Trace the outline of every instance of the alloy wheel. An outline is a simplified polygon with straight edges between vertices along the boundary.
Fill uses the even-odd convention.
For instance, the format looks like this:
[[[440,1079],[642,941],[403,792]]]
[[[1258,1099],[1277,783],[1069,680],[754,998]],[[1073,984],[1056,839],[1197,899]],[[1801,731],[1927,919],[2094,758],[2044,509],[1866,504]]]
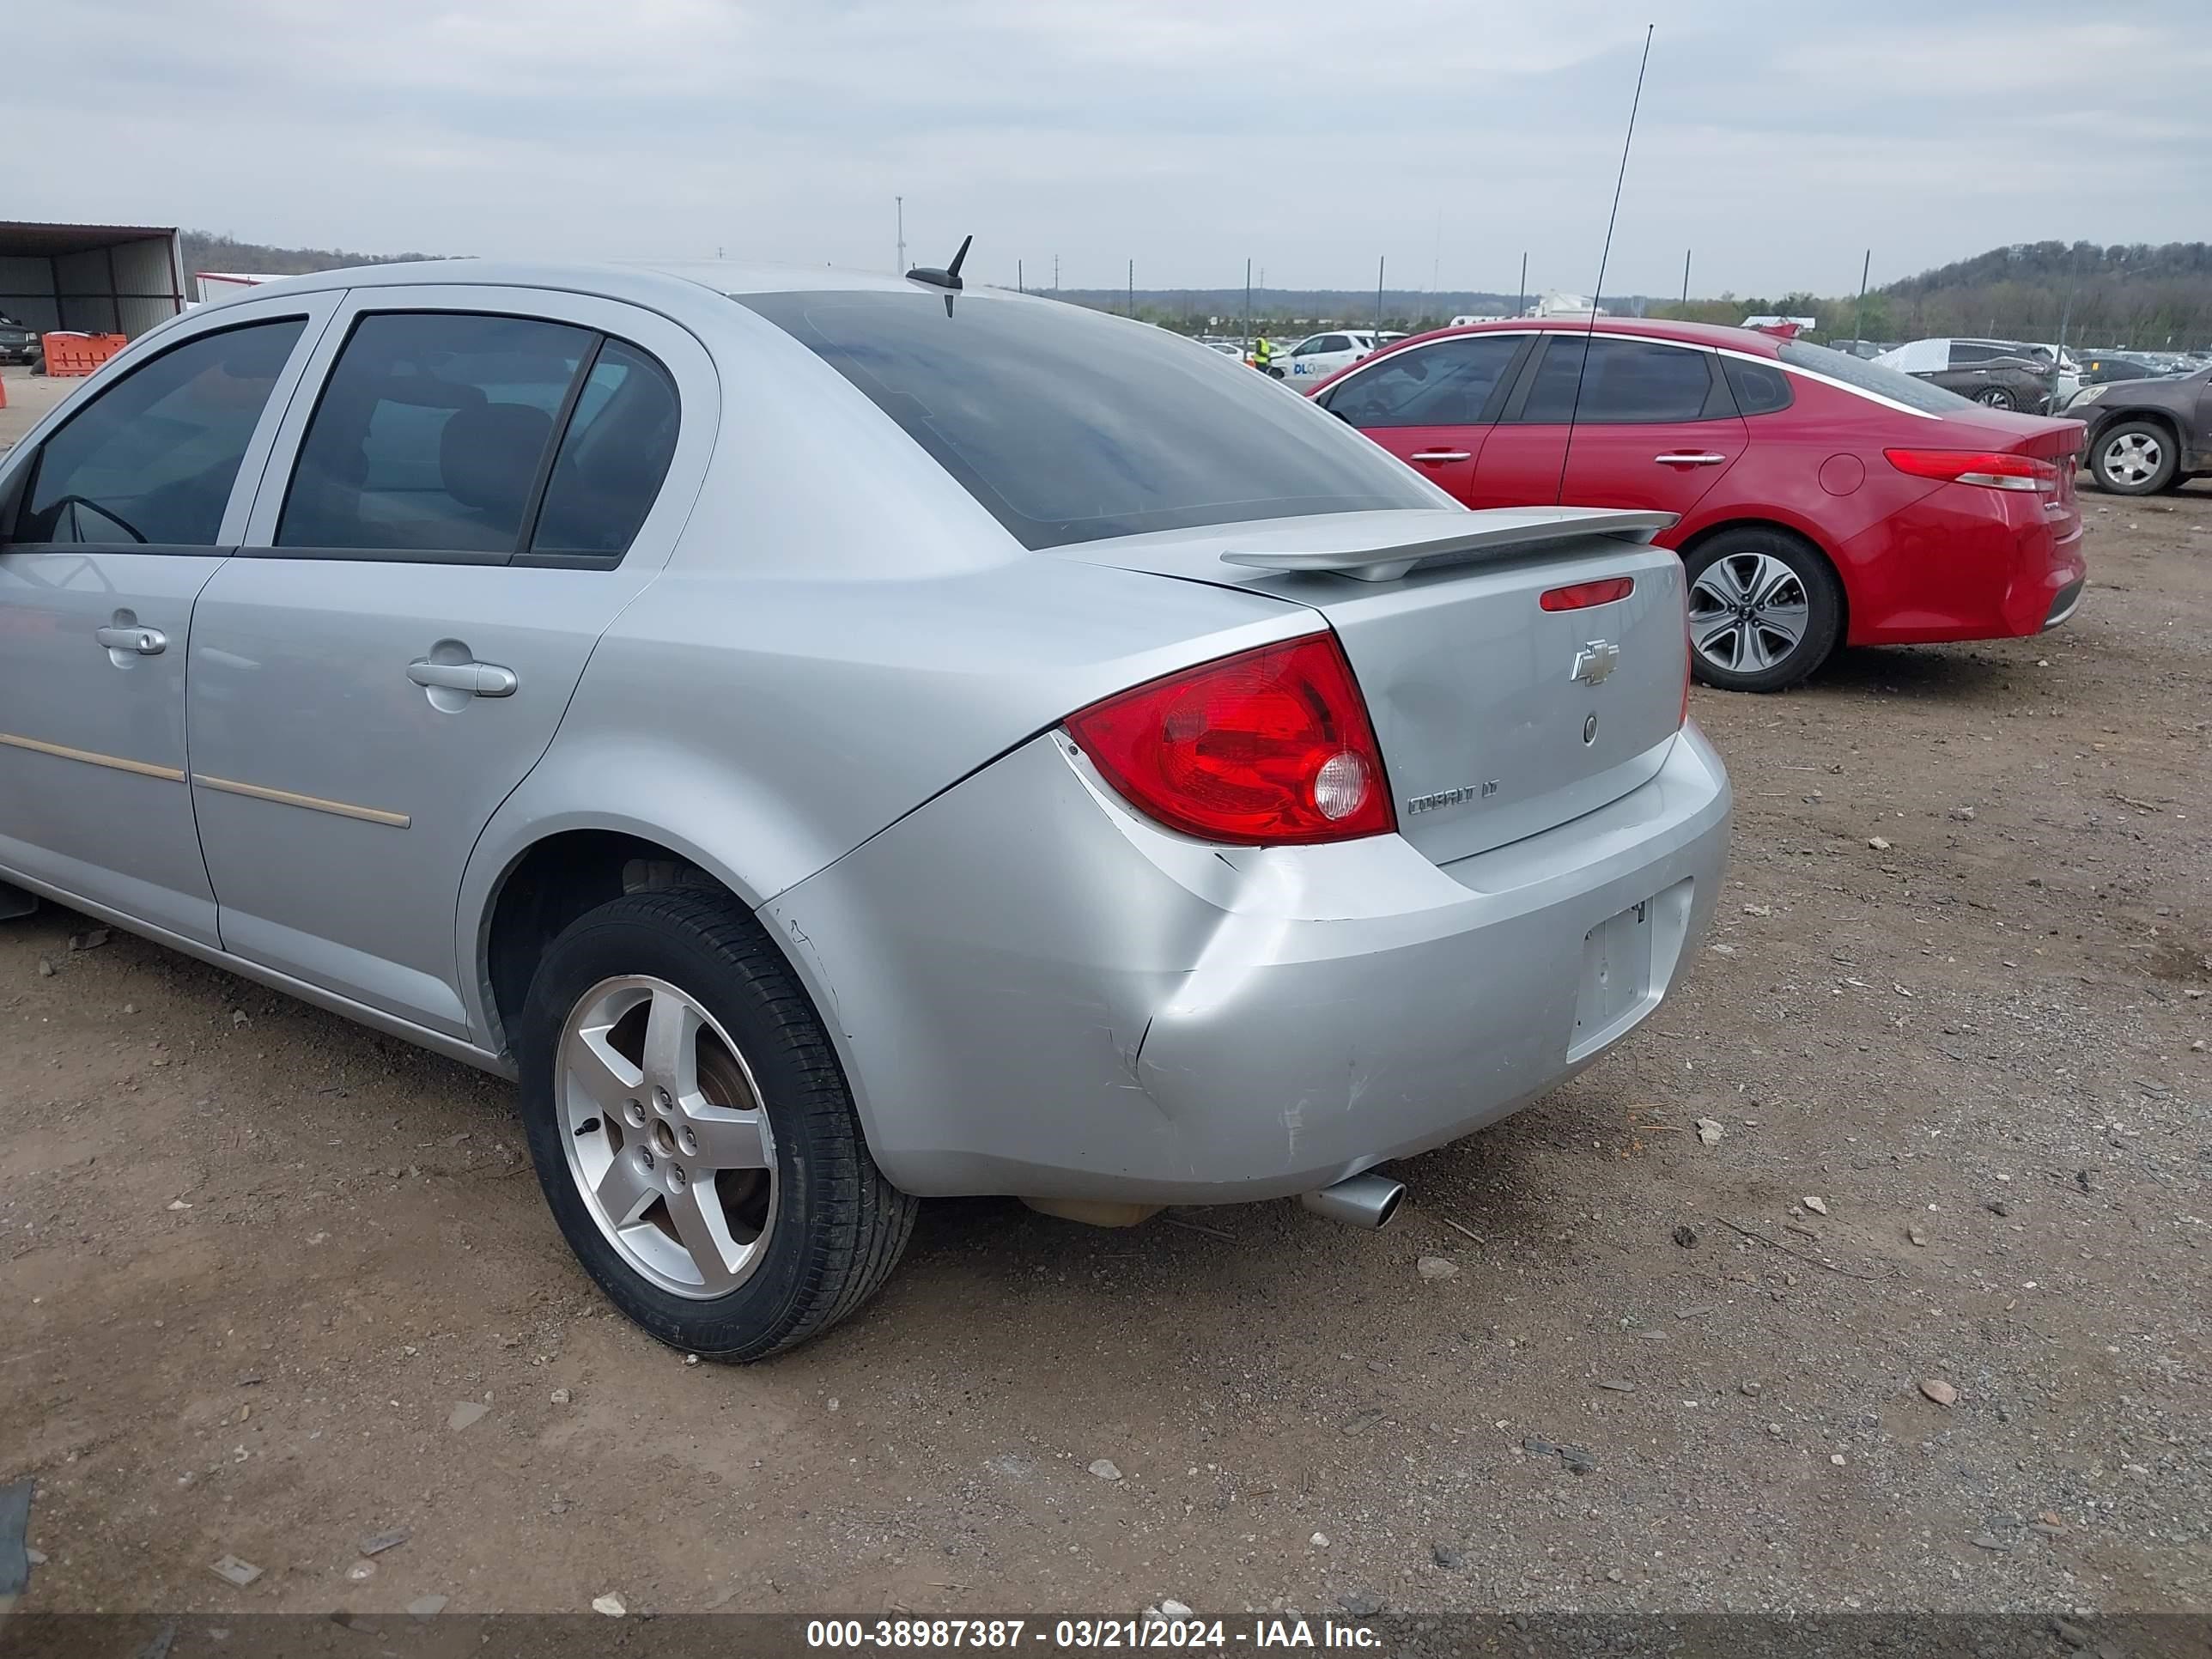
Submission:
[[[2118,434],[2106,445],[2100,458],[2100,470],[2107,479],[2117,485],[2142,487],[2158,474],[2165,461],[2163,446],[2154,434],[2137,429]]]
[[[564,1024],[557,1060],[558,1106],[568,1168],[593,1219],[630,1268],[655,1286],[678,1296],[702,1299],[725,1296],[746,1281],[763,1261],[776,1213],[777,1181],[773,1134],[750,1067],[726,1033],[699,1002],[672,983],[643,975],[603,980],[580,997]]]
[[[1710,665],[1738,674],[1762,672],[1781,664],[1802,644],[1810,622],[1811,603],[1802,579],[1786,562],[1765,553],[1747,552],[1719,557],[1696,577],[1690,589],[1688,618],[1693,647]]]

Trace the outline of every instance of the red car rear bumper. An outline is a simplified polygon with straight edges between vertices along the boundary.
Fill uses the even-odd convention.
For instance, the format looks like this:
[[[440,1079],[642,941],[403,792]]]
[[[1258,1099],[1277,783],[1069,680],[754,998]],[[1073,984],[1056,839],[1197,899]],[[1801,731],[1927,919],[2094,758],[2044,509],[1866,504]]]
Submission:
[[[2039,494],[1996,490],[1973,485],[1943,484],[1838,549],[1850,609],[1848,639],[1852,645],[1949,641],[2027,636],[2066,619],[2077,603],[2086,575],[2081,518],[2069,493],[2057,501]]]

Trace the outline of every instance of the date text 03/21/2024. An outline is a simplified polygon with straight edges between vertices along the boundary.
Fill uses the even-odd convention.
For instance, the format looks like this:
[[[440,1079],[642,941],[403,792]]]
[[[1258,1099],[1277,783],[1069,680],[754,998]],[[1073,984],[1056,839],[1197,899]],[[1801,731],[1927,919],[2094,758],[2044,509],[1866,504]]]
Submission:
[[[815,1649],[1018,1649],[1026,1644],[1048,1644],[1054,1650],[1222,1650],[1236,1646],[1288,1650],[1370,1650],[1381,1646],[1381,1633],[1362,1626],[1298,1618],[1255,1619],[1248,1628],[1231,1627],[1220,1620],[1177,1619],[962,1620],[963,1619],[811,1620],[806,1626],[806,1645]]]

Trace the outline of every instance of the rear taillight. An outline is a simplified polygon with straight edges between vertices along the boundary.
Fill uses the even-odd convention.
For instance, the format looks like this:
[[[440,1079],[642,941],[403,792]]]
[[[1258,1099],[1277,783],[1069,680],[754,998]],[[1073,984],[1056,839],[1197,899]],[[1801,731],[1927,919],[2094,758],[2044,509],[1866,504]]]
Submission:
[[[1540,606],[1543,611],[1552,612],[1577,610],[1619,601],[1630,596],[1635,586],[1633,577],[1620,577],[1584,582],[1548,590],[1540,595]]]
[[[2054,464],[2021,454],[1999,452],[1891,448],[1883,452],[1893,467],[1912,476],[1992,489],[2055,494],[2059,487],[2060,471]]]
[[[1380,754],[1360,694],[1334,635],[1324,634],[1249,651],[1142,685],[1071,715],[1066,729],[1109,784],[1131,804],[1170,829],[1210,841],[1253,845],[1307,844],[1388,833],[1395,827]]]

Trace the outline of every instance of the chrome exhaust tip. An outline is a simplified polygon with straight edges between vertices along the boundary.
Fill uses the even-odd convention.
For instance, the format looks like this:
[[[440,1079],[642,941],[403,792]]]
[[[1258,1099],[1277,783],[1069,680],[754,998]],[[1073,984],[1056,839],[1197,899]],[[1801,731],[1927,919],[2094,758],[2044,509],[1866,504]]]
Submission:
[[[1299,1202],[1310,1212],[1343,1224],[1368,1230],[1379,1230],[1389,1222],[1406,1194],[1405,1184],[1395,1179],[1371,1173],[1352,1176],[1328,1187],[1300,1194]]]

